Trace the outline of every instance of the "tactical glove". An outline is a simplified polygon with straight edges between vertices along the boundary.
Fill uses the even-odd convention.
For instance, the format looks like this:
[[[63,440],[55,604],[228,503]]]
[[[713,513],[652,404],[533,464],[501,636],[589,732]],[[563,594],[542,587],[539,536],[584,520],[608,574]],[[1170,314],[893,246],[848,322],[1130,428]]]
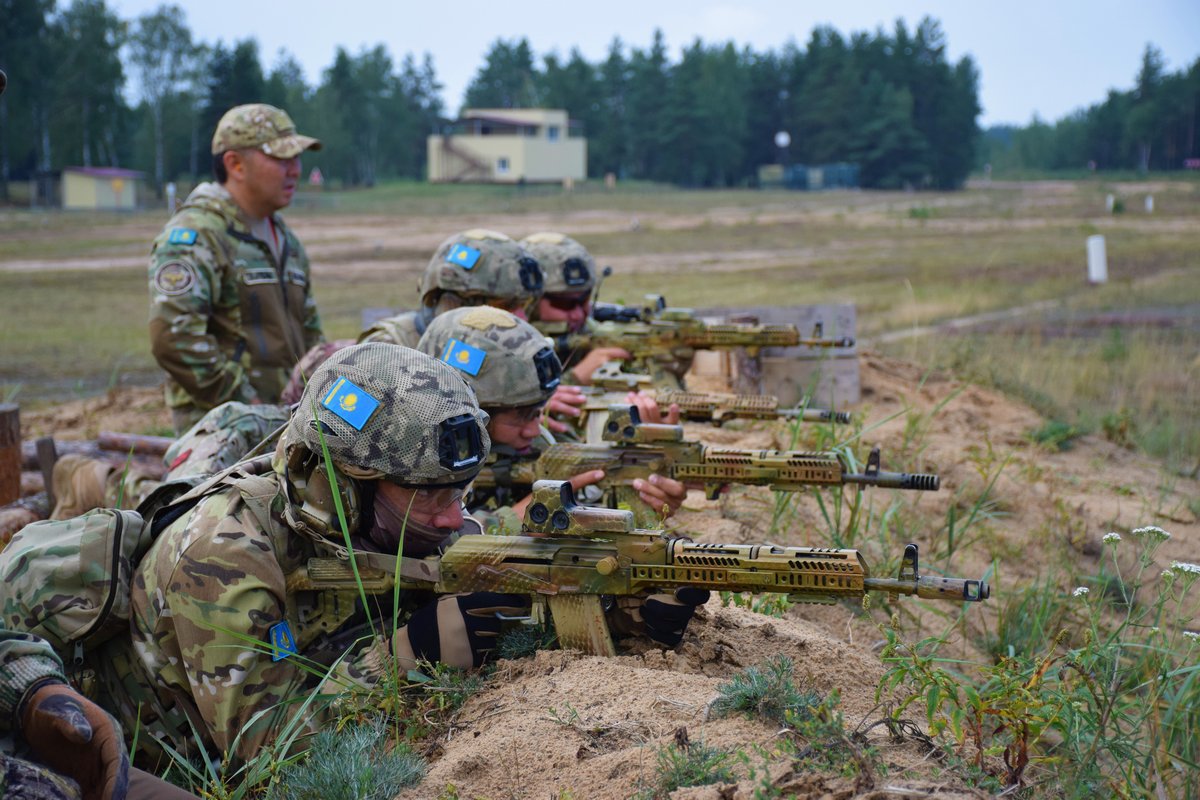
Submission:
[[[419,661],[439,662],[461,668],[480,667],[494,648],[503,624],[500,616],[516,617],[528,614],[529,602],[524,595],[487,592],[443,596],[417,610],[405,626],[397,630],[393,643],[393,651],[404,667],[411,668]]]
[[[617,619],[612,620],[614,630],[619,633],[646,635],[653,640],[672,648],[681,641],[686,627],[695,613],[697,607],[706,603],[710,596],[709,590],[683,587],[671,594],[663,593],[649,595],[643,599],[638,597],[618,598],[618,608],[621,613]]]
[[[36,683],[25,695],[18,709],[21,732],[39,762],[77,782],[86,800],[124,800],[127,791],[129,776],[129,763],[120,732],[114,720],[99,707],[62,682],[53,681]]]

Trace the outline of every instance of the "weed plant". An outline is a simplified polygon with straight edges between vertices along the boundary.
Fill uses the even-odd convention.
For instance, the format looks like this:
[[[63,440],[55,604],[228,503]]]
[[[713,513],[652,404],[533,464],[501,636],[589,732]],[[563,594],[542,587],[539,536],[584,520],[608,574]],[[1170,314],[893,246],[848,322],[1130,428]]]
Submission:
[[[784,723],[789,716],[794,720],[803,720],[812,716],[812,709],[823,703],[823,698],[818,692],[802,691],[795,686],[793,678],[794,663],[788,656],[779,655],[768,659],[758,666],[749,667],[736,674],[731,680],[717,687],[719,695],[710,708],[715,716],[726,716],[736,713],[740,713],[778,723]]]
[[[898,721],[912,706],[922,710],[930,731],[961,771],[987,790],[1017,792],[1024,796],[1189,798],[1200,784],[1200,727],[1196,723],[1196,709],[1200,707],[1200,646],[1195,624],[1200,606],[1200,565],[1175,562],[1155,576],[1154,552],[1170,534],[1150,525],[1127,534],[1109,533],[1103,538],[1110,571],[1070,592],[1071,611],[1036,599],[1003,606],[1001,627],[1010,630],[1021,624],[1045,637],[1039,652],[1032,652],[1033,640],[1003,643],[997,664],[968,665],[938,656],[946,634],[908,645],[893,626],[882,626],[886,641],[883,657],[889,668],[877,692],[880,698],[893,690],[900,694],[891,716]],[[1061,623],[1062,629],[1051,638],[1048,633]]]
[[[381,718],[364,724],[351,726],[340,730],[323,730],[315,736],[304,759],[281,770],[278,786],[267,796],[273,800],[389,800],[405,788],[416,784],[425,776],[426,764],[403,743],[397,744],[390,741],[388,726]]]
[[[731,752],[708,746],[703,742],[695,742],[680,746],[672,742],[656,751],[656,772],[654,785],[642,787],[634,796],[637,800],[662,800],[679,788],[708,785],[733,779],[734,775],[730,766],[735,754]]]

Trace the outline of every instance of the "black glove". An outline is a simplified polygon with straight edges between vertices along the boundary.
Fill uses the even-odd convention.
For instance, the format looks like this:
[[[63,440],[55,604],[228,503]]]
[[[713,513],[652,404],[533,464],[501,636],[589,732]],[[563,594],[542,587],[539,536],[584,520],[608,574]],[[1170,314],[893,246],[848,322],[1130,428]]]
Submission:
[[[683,634],[697,607],[706,603],[710,596],[709,590],[683,586],[672,594],[664,593],[653,594],[643,599],[636,597],[618,598],[617,607],[624,617],[611,620],[615,633],[642,634],[668,647],[673,647],[681,641]]]
[[[528,614],[529,600],[525,595],[488,592],[478,592],[469,594],[444,596],[416,611],[405,626],[398,630],[393,645],[394,652],[403,659],[409,651],[417,660],[443,663],[458,667],[480,667],[496,644],[503,622],[497,615],[520,616]]]
[[[123,800],[126,796],[129,778],[129,763],[120,732],[114,720],[102,709],[64,683],[53,681],[37,684],[28,691],[18,710],[22,734],[38,761],[77,782],[86,800]]]

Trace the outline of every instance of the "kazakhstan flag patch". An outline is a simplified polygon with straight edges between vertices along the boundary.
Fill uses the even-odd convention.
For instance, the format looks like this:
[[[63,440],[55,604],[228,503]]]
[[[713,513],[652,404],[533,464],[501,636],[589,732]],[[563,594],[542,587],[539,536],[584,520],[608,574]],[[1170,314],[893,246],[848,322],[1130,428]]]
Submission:
[[[377,399],[349,380],[339,376],[322,401],[322,405],[356,429],[361,430],[380,403]]]
[[[183,228],[173,228],[170,233],[168,239],[168,243],[173,244],[194,245],[198,236],[197,231],[193,229]]]
[[[272,626],[269,630],[270,641],[273,661],[280,661],[298,652],[295,640],[288,622],[284,620]]]
[[[450,250],[444,259],[448,262],[460,266],[468,270],[473,269],[479,259],[481,254],[479,250],[462,244],[455,244]]]
[[[450,339],[443,353],[441,360],[450,365],[473,376],[477,376],[486,358],[486,352],[482,350],[455,339]]]

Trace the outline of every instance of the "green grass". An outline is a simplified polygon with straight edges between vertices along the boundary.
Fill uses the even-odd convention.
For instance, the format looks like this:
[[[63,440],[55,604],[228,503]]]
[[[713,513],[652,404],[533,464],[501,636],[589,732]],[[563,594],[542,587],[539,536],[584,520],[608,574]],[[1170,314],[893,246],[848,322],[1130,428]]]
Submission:
[[[843,192],[817,193],[741,190],[681,191],[654,184],[622,183],[612,192],[589,182],[566,194],[557,186],[457,186],[394,182],[363,190],[306,194],[293,212],[303,226],[327,232],[314,289],[329,337],[355,338],[364,306],[411,307],[425,248],[394,241],[375,244],[350,227],[367,215],[383,227],[388,217],[422,217],[444,230],[486,223],[487,214],[530,215],[530,226],[559,227],[577,236],[604,263],[630,264],[604,283],[602,299],[636,302],[646,293],[661,293],[674,305],[698,307],[850,302],[857,306],[859,340],[1049,300],[1053,310],[1022,317],[1017,327],[952,334],[937,332],[892,342],[884,351],[929,366],[942,366],[1033,401],[1038,410],[1083,430],[1107,431],[1187,469],[1200,462],[1195,406],[1197,330],[1126,330],[1125,356],[1114,357],[1102,341],[1084,337],[1039,338],[1035,329],[1065,315],[1200,305],[1200,281],[1194,280],[1195,253],[1200,251],[1200,182],[1173,177],[1155,189],[1156,214],[1132,210],[1115,218],[1102,210],[1106,192],[1137,194],[1113,176],[1032,190],[1014,183],[958,193]],[[0,212],[0,352],[6,353],[0,395],[16,391],[23,404],[57,401],[102,391],[113,383],[156,384],[161,378],[148,352],[145,274],[141,267],[3,272],[4,261],[88,258],[141,261],[165,214],[160,211],[124,215]],[[1085,285],[1085,238],[1099,231],[1108,239],[1110,283],[1096,288]],[[339,271],[343,261],[380,267]]]

